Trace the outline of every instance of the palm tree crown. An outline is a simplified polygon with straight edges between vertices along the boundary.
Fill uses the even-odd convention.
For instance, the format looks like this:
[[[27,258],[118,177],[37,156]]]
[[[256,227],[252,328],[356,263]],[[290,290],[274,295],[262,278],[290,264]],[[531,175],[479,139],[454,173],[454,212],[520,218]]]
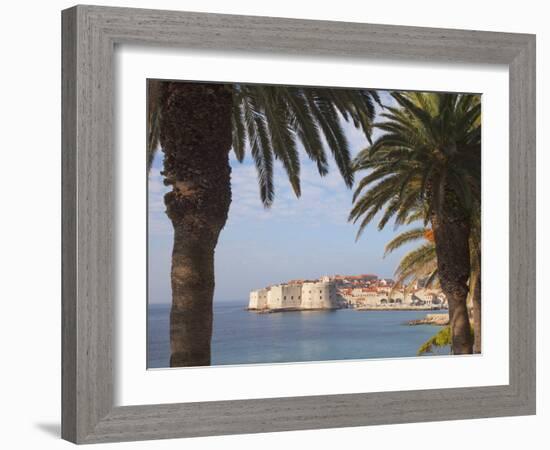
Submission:
[[[382,228],[394,217],[396,225],[404,224],[412,214],[427,222],[434,211],[441,211],[445,205],[460,209],[467,215],[480,195],[481,106],[478,96],[466,94],[426,93],[391,93],[399,107],[387,107],[388,112],[381,114],[385,121],[373,125],[385,133],[357,155],[354,165],[356,171],[365,170],[371,171],[359,183],[354,194],[354,206],[350,214],[350,220],[357,221],[361,218],[358,236],[377,214],[383,210],[378,226]],[[428,206],[419,214],[419,204]]]
[[[348,144],[340,119],[350,121],[370,139],[375,112],[375,103],[380,103],[377,91],[307,87],[234,84],[225,87],[232,92],[233,100],[232,116],[233,140],[232,148],[237,159],[243,162],[247,142],[257,170],[261,200],[267,208],[274,201],[273,160],[280,160],[296,195],[300,197],[300,162],[298,154],[298,142],[302,145],[309,158],[316,163],[319,174],[324,177],[328,172],[328,163],[324,143],[326,143],[347,186],[351,187],[353,183],[353,174]],[[156,148],[159,144],[159,131],[162,120],[162,108],[158,100],[155,83],[150,83],[150,90],[148,110],[149,131],[148,142],[148,162],[150,166]]]

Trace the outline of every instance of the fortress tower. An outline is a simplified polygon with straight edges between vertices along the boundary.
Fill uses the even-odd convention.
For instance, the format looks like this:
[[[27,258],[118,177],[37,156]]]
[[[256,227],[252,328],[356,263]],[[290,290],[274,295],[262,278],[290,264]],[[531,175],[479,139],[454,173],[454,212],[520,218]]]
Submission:
[[[271,287],[252,291],[249,298],[249,309],[257,310],[266,309],[274,310],[291,309],[301,310],[324,309],[335,309],[341,307],[337,290],[334,282],[326,281],[312,281],[308,282],[284,284],[275,285]]]

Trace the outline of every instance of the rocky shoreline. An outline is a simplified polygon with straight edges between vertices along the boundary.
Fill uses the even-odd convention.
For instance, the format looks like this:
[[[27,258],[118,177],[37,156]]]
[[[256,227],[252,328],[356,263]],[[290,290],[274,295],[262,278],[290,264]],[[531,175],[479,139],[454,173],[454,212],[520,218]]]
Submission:
[[[439,311],[444,310],[440,307],[428,306],[365,306],[361,307],[351,308],[357,311]]]
[[[366,311],[443,311],[442,308],[430,306],[364,306],[366,307],[346,308],[302,308],[298,307],[276,308],[264,308],[260,309],[254,308],[245,308],[246,311],[253,312],[260,314],[266,314],[286,312],[307,311],[333,311],[341,309],[350,309],[361,312]],[[410,325],[423,324],[429,323],[430,324],[439,325],[444,320],[440,317],[445,317],[448,323],[448,313],[442,313],[440,314],[427,314],[425,318],[409,322]]]
[[[443,313],[441,314],[428,314],[422,319],[413,320],[406,323],[409,325],[428,325],[445,326],[449,324],[449,318],[448,313]]]

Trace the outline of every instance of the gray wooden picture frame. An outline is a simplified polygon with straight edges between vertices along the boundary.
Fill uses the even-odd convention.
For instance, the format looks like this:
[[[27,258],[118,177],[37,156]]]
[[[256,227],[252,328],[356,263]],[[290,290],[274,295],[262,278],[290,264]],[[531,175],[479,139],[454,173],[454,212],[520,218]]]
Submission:
[[[62,438],[77,443],[87,443],[280,431],[535,414],[535,35],[365,24],[88,6],[76,6],[62,12],[62,237]],[[510,97],[510,175],[509,384],[498,386],[278,398],[268,399],[129,406],[114,406],[112,356],[115,272],[114,255],[114,172],[113,55],[116,44],[142,44],[195,49],[258,52],[276,55],[314,55],[332,58],[380,58],[417,61],[505,64],[509,67]]]

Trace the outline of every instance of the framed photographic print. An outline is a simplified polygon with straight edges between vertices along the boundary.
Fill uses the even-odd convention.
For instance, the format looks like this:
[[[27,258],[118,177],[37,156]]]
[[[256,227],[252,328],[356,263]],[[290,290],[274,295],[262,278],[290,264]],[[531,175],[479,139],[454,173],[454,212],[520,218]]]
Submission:
[[[78,443],[169,438],[531,414],[535,413],[535,39],[533,35],[86,6],[63,10],[63,438]]]

